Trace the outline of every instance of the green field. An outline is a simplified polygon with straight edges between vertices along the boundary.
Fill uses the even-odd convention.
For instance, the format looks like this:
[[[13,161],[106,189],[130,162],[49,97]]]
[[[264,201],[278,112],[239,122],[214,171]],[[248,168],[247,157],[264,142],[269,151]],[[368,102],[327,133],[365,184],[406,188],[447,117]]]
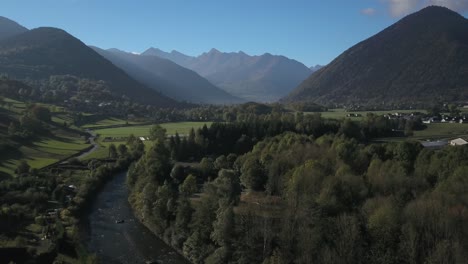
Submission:
[[[128,137],[131,133],[138,137],[145,136],[149,136],[149,131],[152,125],[144,125],[142,126],[132,126],[113,128],[99,129],[94,131],[100,138],[96,141],[99,145],[99,149],[90,154],[83,158],[85,160],[96,158],[103,158],[107,157],[108,153],[108,148],[111,143],[117,145],[125,142],[103,142],[104,137],[112,137],[121,138]],[[174,123],[164,123],[160,125],[166,129],[168,135],[172,135],[177,132],[181,135],[187,135],[193,127],[195,129],[202,127],[205,123],[209,127],[213,122],[176,122]],[[143,141],[147,149],[152,143],[151,141]]]
[[[414,136],[411,138],[418,139],[447,139],[465,136],[468,136],[468,124],[450,123],[434,123],[432,124],[427,124],[427,129],[419,131],[414,131]]]
[[[9,110],[13,112],[18,114],[22,112],[26,109],[26,104],[22,102],[7,98],[4,98],[5,105],[4,103],[3,107],[4,109]]]
[[[360,120],[368,114],[366,113],[373,113],[377,115],[384,115],[390,113],[410,113],[417,112],[426,113],[426,111],[424,110],[419,109],[411,110],[398,110],[376,111],[345,111],[347,110],[340,108],[342,109],[330,109],[329,111],[325,112],[320,112],[320,113],[323,118],[332,119],[341,119],[346,118],[348,114],[352,113],[361,115],[361,117],[351,117],[351,119],[356,120]],[[305,114],[311,114],[314,112],[308,112]]]
[[[100,135],[100,137],[126,137],[132,134],[136,136],[149,136],[149,131],[152,125],[144,125],[142,126],[129,126],[125,127],[111,128],[101,129],[95,130],[95,133]],[[191,128],[197,129],[201,127],[205,124],[209,127],[213,122],[177,122],[175,123],[164,123],[160,125],[166,129],[168,135],[172,135],[177,132],[181,135],[186,135],[190,132]]]
[[[94,123],[88,124],[81,126],[83,128],[91,128],[89,129],[95,128],[108,126],[123,125],[132,124],[130,125],[142,123],[140,122],[130,121],[122,120],[124,119],[112,118],[107,118]]]
[[[29,145],[22,146],[18,149],[18,153],[14,153],[9,157],[2,161],[0,168],[0,172],[7,173],[5,174],[13,175],[15,169],[21,160],[25,160],[33,168],[41,168],[49,165],[66,158],[90,146],[89,144],[85,144],[84,139],[72,137],[57,137],[55,138],[46,138]]]

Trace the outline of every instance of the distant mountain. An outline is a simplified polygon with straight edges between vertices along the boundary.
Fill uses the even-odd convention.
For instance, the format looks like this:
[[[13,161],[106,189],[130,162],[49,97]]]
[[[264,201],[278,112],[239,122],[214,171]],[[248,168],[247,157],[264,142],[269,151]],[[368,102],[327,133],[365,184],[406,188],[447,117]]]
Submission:
[[[408,16],[374,36],[358,44],[346,51],[328,65],[312,75],[285,99],[286,102],[299,101],[310,101],[323,104],[364,104],[369,105],[416,104],[433,103],[437,101],[453,101],[468,100],[468,20],[462,16],[446,8],[432,6]]]
[[[313,66],[309,68],[311,71],[313,73],[319,70],[325,66],[320,65],[316,65],[314,66]]]
[[[156,48],[150,48],[140,55],[144,55],[149,56],[147,55],[156,56],[162,58],[167,59],[178,64],[179,65],[183,66],[188,65],[188,63],[194,59],[194,57],[189,56],[174,50],[172,52],[168,53]]]
[[[29,30],[28,29],[9,19],[4,17],[0,16],[0,41],[8,38],[25,32]]]
[[[169,60],[161,58],[157,56],[150,56],[138,55],[114,49],[104,50],[94,47],[94,50],[135,79],[148,86],[174,99],[198,103],[221,104],[230,104],[243,102],[244,101],[231,95],[215,86],[192,70],[187,69]]]
[[[179,103],[160,94],[129,77],[126,73],[98,54],[79,40],[62,30],[54,28],[39,28],[27,31],[0,41],[0,73],[6,73],[10,78],[38,80],[48,79],[52,75],[73,75],[82,78],[86,78],[96,80],[102,80],[108,83],[113,93],[124,95],[144,103],[156,105],[163,107],[175,106]]]
[[[243,52],[233,53],[225,53],[214,49],[197,57],[193,57],[187,56],[175,51],[168,53],[152,48],[141,54],[144,55],[151,55],[169,59],[178,64],[189,69],[193,70],[209,80],[215,85],[236,96],[249,100],[263,102],[270,102],[275,101],[286,95],[310,75],[311,70],[301,63],[283,56],[275,56],[268,53],[260,56],[250,56]]]

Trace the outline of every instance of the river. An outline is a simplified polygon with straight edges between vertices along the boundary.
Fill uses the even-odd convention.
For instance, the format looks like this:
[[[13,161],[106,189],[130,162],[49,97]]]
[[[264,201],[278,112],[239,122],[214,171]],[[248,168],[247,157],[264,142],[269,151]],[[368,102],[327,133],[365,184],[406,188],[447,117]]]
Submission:
[[[84,241],[89,251],[96,254],[99,258],[101,263],[121,263],[125,264],[130,263],[146,263],[149,261],[156,263],[188,263],[182,256],[152,233],[136,219],[128,202],[128,191],[125,184],[126,172],[117,174],[102,190],[97,196],[87,216],[85,227],[85,237]],[[115,222],[122,219],[125,222],[119,224]]]

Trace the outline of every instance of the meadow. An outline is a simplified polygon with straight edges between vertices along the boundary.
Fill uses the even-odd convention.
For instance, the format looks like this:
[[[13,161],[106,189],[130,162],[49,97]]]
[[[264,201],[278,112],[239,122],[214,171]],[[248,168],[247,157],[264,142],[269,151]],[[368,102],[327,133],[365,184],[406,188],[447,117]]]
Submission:
[[[338,108],[336,109],[329,109],[329,111],[323,112],[319,112],[323,118],[334,119],[340,119],[347,118],[348,113],[349,114],[359,114],[362,116],[358,117],[351,117],[353,121],[354,120],[360,120],[365,117],[368,113],[372,113],[378,115],[383,115],[391,113],[393,114],[398,113],[403,113],[405,114],[417,112],[426,113],[426,110],[419,109],[409,110],[397,110],[375,111],[346,111],[346,110],[342,108]],[[315,112],[313,112],[308,112],[305,114],[311,114]]]
[[[147,136],[149,135],[149,131],[152,125],[143,125],[141,126],[129,126],[114,128],[108,128],[95,130],[96,135],[97,133],[101,137],[126,137],[132,134],[139,137]],[[192,128],[196,129],[201,127],[205,124],[209,127],[213,122],[174,122],[172,123],[163,123],[159,125],[166,129],[168,135],[173,135],[177,132],[180,135],[188,135]]]
[[[98,129],[94,131],[99,137],[96,141],[100,147],[97,150],[83,158],[83,160],[87,160],[97,158],[104,158],[108,156],[108,147],[112,144],[116,145],[124,143],[124,141],[110,142],[104,142],[103,139],[107,137],[118,138],[123,138],[127,137],[132,134],[138,137],[145,137],[149,136],[149,131],[152,125],[144,125],[140,126],[129,126],[113,128]],[[175,122],[171,123],[167,123],[159,124],[167,130],[167,135],[173,135],[177,132],[180,136],[189,135],[191,128],[197,129],[203,127],[203,125],[211,126],[212,122]],[[150,141],[144,141],[145,147],[148,148],[153,143]]]
[[[140,124],[143,122],[133,121],[129,121],[122,119],[110,117],[110,118],[103,119],[93,123],[83,125],[81,128],[90,129],[95,129],[101,127],[112,126],[116,126],[123,125],[121,126],[128,125],[135,125]]]
[[[450,123],[434,123],[432,124],[427,124],[427,128],[423,130],[418,131],[414,131],[414,135],[410,138],[415,139],[449,139],[459,137],[463,137],[468,136],[468,124]]]
[[[3,173],[13,175],[16,168],[21,160],[25,160],[29,164],[31,168],[35,168],[39,169],[52,164],[58,161],[66,158],[90,146],[89,144],[86,144],[84,139],[68,135],[66,136],[62,136],[50,138],[43,138],[31,144],[19,146],[17,153],[11,153],[10,157],[7,153],[5,160],[2,161],[0,168],[0,173]]]

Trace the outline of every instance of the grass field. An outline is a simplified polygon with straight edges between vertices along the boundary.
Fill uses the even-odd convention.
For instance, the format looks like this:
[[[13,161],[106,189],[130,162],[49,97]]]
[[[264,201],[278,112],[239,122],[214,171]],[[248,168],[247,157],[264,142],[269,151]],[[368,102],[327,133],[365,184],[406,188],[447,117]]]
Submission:
[[[18,153],[13,153],[13,155],[1,162],[0,171],[13,176],[14,171],[21,160],[25,160],[33,168],[42,168],[74,154],[88,147],[89,145],[84,143],[84,139],[73,137],[58,137],[54,138],[46,138],[29,145],[22,146],[18,149]]]
[[[349,112],[344,109],[330,109],[329,111],[325,112],[320,112],[320,113],[323,118],[334,119],[341,119],[346,118],[348,114],[353,113],[357,114],[361,114],[361,117],[352,117],[353,120],[360,120],[364,117],[365,117],[367,113],[373,113],[377,115],[382,115],[390,113],[410,113],[417,112],[426,113],[426,111],[424,110],[419,109],[411,110],[399,110],[377,111],[351,111]],[[311,114],[314,112],[308,112],[305,114]]]
[[[432,124],[427,124],[427,129],[419,131],[414,131],[414,134],[412,138],[417,139],[440,139],[444,138],[448,139],[463,136],[468,136],[468,124],[450,123],[434,123]]]
[[[142,122],[128,121],[122,119],[114,118],[107,118],[91,124],[86,124],[80,127],[85,128],[90,128],[90,129],[99,127],[108,126],[121,125],[132,124],[139,124]]]
[[[108,137],[126,137],[132,134],[138,137],[145,136],[149,136],[149,131],[152,125],[146,125],[142,126],[135,126],[112,128],[100,129],[93,131],[99,135],[99,139],[96,141],[99,145],[99,149],[83,158],[85,160],[97,158],[103,158],[107,157],[108,153],[108,149],[109,145],[113,144],[117,145],[125,142],[102,142],[103,138]],[[177,132],[181,135],[188,135],[191,129],[192,128],[196,129],[201,127],[205,124],[209,127],[213,122],[176,122],[174,123],[164,123],[160,125],[167,130],[167,135],[172,135]],[[144,141],[145,147],[149,148],[152,142],[148,141]]]
[[[13,112],[18,114],[25,110],[26,108],[26,104],[22,102],[7,98],[4,98],[5,105],[4,103],[3,107],[4,109],[9,110]]]
[[[133,133],[136,136],[149,136],[149,131],[152,125],[144,125],[142,126],[133,126],[114,128],[101,129],[95,130],[95,133],[100,135],[102,137],[126,137]],[[164,123],[160,125],[166,129],[168,135],[172,135],[177,132],[181,135],[185,135],[189,133],[192,128],[196,129],[201,127],[205,124],[209,127],[213,122],[177,122],[175,123]]]

